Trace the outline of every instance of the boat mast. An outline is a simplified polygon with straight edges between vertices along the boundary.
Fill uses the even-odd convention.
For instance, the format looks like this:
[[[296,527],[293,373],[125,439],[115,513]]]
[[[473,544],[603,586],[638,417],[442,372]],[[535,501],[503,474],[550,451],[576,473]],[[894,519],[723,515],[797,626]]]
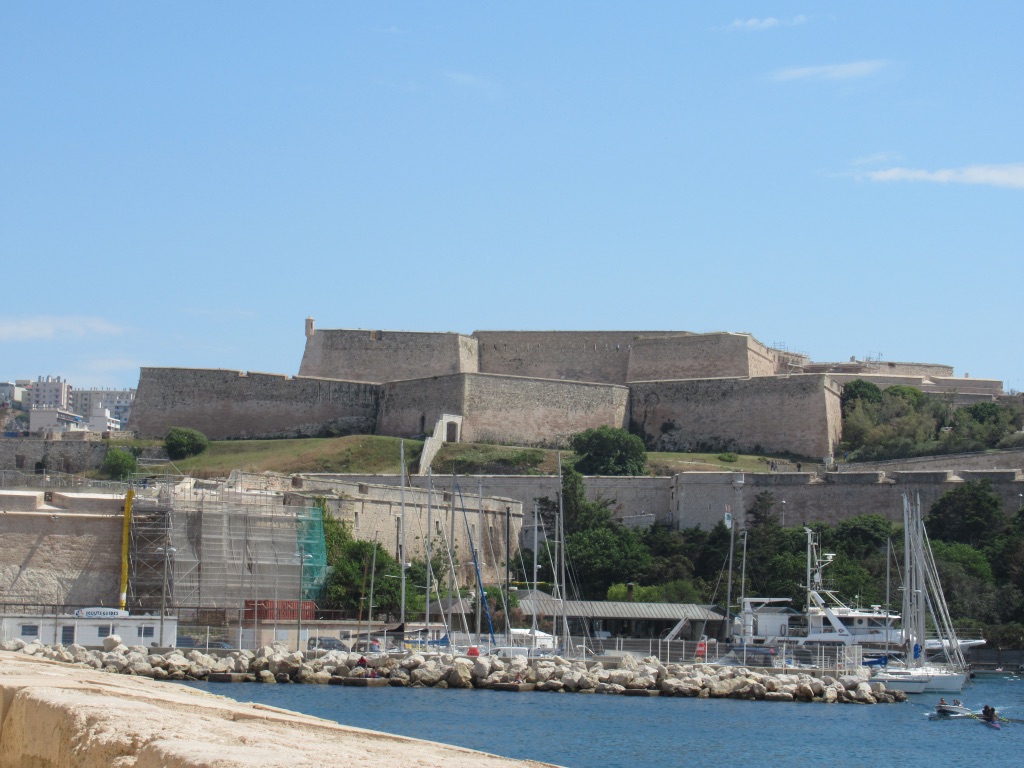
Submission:
[[[406,470],[405,466],[404,439],[400,443],[401,483],[401,504],[400,535],[401,535],[399,564],[401,577],[400,582],[400,621],[404,644],[406,596],[406,566],[405,513],[406,509],[405,501]]]
[[[432,571],[431,559],[433,527],[432,512],[432,498],[433,494],[432,481],[432,476],[430,468],[428,466],[428,498],[427,521],[426,550],[426,568],[427,572],[425,604],[425,637],[428,642],[430,639],[430,622]]]
[[[561,586],[559,592],[561,599],[563,646],[563,653],[569,653],[570,642],[567,619],[565,594],[567,585],[566,578],[566,558],[563,492],[561,455],[559,451],[558,456],[559,488],[558,497],[559,502],[558,515],[558,536],[560,543],[560,574]]]
[[[537,633],[538,629],[537,618],[537,600],[538,578],[538,505],[535,501],[534,509],[533,526],[533,597],[534,609],[532,613],[532,642],[533,648],[537,648]]]

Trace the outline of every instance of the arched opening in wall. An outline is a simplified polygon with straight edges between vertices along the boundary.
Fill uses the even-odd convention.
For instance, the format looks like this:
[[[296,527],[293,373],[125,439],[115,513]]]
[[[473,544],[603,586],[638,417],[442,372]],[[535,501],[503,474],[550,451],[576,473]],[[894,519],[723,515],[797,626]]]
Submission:
[[[446,442],[458,442],[458,426],[457,422],[446,422]]]
[[[46,466],[44,462],[36,462],[34,470],[36,474],[44,474],[46,470]]]
[[[426,434],[426,428],[425,430],[426,422],[426,418],[425,413],[421,413],[420,419],[419,434]]]

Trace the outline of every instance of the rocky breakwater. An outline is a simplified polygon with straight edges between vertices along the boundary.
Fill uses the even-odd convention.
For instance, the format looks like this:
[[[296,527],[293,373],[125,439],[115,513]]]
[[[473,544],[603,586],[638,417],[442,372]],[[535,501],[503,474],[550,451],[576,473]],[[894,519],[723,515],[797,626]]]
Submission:
[[[337,651],[309,657],[278,644],[253,651],[233,651],[221,657],[193,650],[154,654],[139,646],[125,647],[117,636],[106,637],[103,651],[92,651],[80,646],[46,646],[15,640],[0,645],[5,650],[108,672],[166,680],[210,680],[232,682],[350,684],[369,677],[394,686],[483,689],[521,685],[538,691],[746,699],[751,700],[874,704],[906,701],[905,693],[886,690],[883,684],[869,681],[867,674],[817,677],[794,671],[767,673],[739,667],[698,664],[664,664],[653,658],[623,657],[616,666],[553,657],[541,660],[516,657],[506,662],[496,657],[469,658],[449,655],[367,656]]]

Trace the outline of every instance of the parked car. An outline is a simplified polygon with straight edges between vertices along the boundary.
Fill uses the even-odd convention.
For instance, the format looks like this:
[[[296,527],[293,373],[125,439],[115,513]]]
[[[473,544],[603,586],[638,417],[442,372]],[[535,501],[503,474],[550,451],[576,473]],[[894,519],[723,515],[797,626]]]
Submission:
[[[338,638],[327,636],[309,638],[307,644],[307,648],[311,650],[322,650],[326,651],[335,650],[347,650],[346,646]]]

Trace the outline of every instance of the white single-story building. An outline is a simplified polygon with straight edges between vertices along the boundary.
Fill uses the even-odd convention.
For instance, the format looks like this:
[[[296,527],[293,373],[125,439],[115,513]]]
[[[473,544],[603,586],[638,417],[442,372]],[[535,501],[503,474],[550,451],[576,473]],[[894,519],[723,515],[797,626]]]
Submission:
[[[177,618],[173,616],[163,617],[163,642],[160,642],[161,620],[159,614],[131,615],[126,611],[110,608],[88,608],[77,610],[70,614],[49,615],[11,614],[0,616],[0,640],[21,639],[27,643],[36,642],[51,646],[58,644],[68,646],[76,643],[86,647],[102,647],[105,638],[111,635],[118,635],[125,646],[170,647],[175,645],[177,634]]]

